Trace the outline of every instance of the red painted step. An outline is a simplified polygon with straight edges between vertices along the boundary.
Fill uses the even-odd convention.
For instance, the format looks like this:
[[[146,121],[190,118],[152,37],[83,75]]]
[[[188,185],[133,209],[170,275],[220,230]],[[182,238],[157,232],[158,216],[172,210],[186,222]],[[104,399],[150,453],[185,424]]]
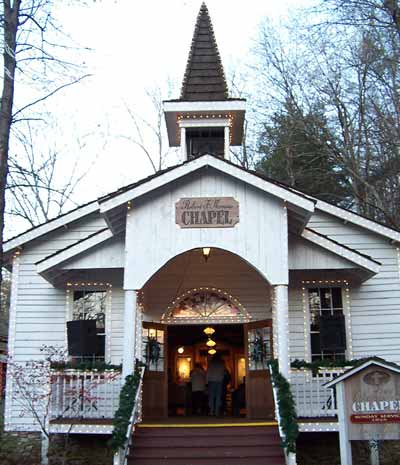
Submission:
[[[281,446],[277,426],[232,426],[210,427],[206,426],[196,427],[174,427],[139,427],[134,434],[133,442],[128,459],[128,465],[253,465],[285,465],[283,450]]]

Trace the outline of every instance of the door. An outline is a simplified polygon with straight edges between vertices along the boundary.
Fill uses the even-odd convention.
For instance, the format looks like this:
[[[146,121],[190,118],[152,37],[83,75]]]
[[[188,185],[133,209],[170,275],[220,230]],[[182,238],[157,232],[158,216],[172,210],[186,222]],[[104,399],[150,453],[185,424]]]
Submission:
[[[155,323],[143,322],[143,354],[146,365],[146,369],[143,382],[143,415],[144,419],[159,419],[166,418],[168,410],[167,391],[167,338],[167,329],[166,325]]]
[[[272,346],[272,319],[244,324],[244,330],[246,369],[246,403],[247,417],[251,419],[268,419],[274,417],[274,405],[271,381],[268,366],[268,361],[273,357]]]

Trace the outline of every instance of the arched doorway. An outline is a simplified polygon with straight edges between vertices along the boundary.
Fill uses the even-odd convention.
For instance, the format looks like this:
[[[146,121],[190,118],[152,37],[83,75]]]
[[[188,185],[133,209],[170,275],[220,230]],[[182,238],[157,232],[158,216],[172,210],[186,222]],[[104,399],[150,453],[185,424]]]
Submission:
[[[180,415],[191,415],[193,411],[190,396],[190,374],[196,364],[200,364],[206,372],[210,359],[208,338],[204,331],[205,327],[212,327],[215,332],[213,339],[216,343],[214,350],[221,355],[229,375],[227,390],[225,414],[246,416],[250,418],[269,418],[273,416],[272,394],[266,362],[273,356],[270,286],[250,265],[233,254],[220,250],[214,250],[209,260],[205,262],[199,250],[193,250],[175,258],[156,274],[143,290],[146,310],[143,334],[143,351],[147,358],[148,368],[145,381],[144,398],[144,417],[155,418]],[[182,292],[174,294],[168,287],[173,288],[174,283]],[[153,348],[158,355],[157,360],[151,355]],[[173,296],[167,301],[163,300],[163,296]]]

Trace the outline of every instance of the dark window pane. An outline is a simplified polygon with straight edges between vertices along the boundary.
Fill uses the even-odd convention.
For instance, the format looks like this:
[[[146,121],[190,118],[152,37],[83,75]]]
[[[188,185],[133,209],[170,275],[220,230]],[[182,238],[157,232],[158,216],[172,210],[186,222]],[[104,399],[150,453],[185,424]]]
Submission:
[[[342,293],[341,288],[332,288],[332,295],[333,307],[336,308],[343,308],[342,299]]]
[[[315,334],[311,334],[311,351],[312,355],[321,354],[320,337],[319,333]]]
[[[321,299],[321,308],[326,309],[330,309],[331,307],[331,289],[329,288],[322,288],[320,289]]]

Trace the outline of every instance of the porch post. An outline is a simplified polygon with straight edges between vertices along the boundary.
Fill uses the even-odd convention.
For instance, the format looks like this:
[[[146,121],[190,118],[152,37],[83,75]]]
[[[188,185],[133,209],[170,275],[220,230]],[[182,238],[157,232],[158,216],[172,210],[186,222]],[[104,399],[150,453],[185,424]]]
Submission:
[[[230,160],[229,152],[230,142],[230,130],[229,126],[225,126],[224,129],[224,157],[226,160]]]
[[[123,339],[123,357],[122,374],[123,378],[133,373],[134,369],[135,349],[135,339],[137,303],[137,291],[133,290],[125,290],[124,301],[124,315],[123,322],[124,326]]]
[[[290,363],[289,358],[289,335],[288,312],[288,285],[274,285],[276,317],[277,331],[276,331],[278,342],[278,354],[279,370],[285,378],[289,379],[289,367]]]

